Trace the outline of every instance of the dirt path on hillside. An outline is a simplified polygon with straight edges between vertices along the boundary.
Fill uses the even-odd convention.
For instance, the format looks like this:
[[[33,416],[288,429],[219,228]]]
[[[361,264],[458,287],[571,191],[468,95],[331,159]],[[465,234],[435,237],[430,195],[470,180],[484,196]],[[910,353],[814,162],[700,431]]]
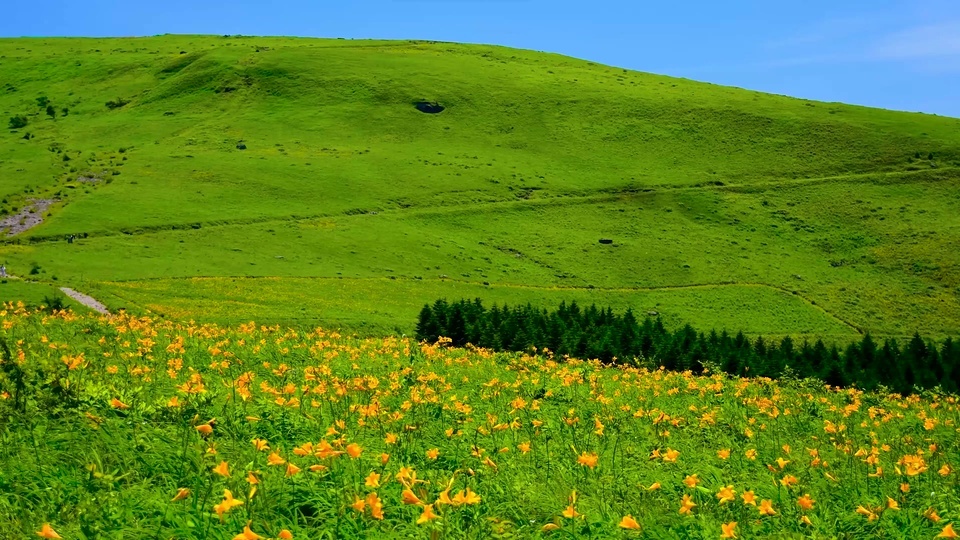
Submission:
[[[27,205],[22,208],[18,213],[0,220],[0,237],[10,237],[21,233],[40,224],[43,220],[44,212],[54,203],[58,201],[55,199],[30,199]]]
[[[67,287],[61,287],[60,290],[64,293],[80,303],[102,314],[109,315],[110,314],[105,305],[104,305],[89,295],[84,294]]]

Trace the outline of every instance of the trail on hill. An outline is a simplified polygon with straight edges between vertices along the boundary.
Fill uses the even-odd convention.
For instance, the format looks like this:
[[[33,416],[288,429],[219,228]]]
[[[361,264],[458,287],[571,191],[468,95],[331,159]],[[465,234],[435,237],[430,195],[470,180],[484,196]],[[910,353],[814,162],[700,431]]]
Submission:
[[[104,304],[103,304],[94,298],[88,295],[79,292],[67,287],[61,287],[60,290],[78,302],[91,309],[105,315],[110,315],[110,313]]]

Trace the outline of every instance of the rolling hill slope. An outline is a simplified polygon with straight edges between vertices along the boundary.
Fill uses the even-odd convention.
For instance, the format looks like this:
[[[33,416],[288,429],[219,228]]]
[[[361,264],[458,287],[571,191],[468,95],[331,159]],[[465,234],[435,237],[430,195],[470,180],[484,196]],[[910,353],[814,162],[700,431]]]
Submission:
[[[227,321],[319,322],[372,331],[410,329],[419,306],[440,296],[552,304],[572,298],[661,313],[670,321],[772,334],[847,336],[868,330],[882,335],[954,334],[960,331],[960,120],[801,100],[608,67],[560,56],[488,46],[441,43],[195,36],[166,36],[134,39],[0,39],[0,119],[22,117],[27,125],[0,133],[0,211],[18,217],[37,200],[54,200],[41,224],[0,243],[0,256],[14,273],[89,291],[113,308],[147,309],[169,316]],[[417,102],[439,103],[445,110],[433,115],[415,108]]]

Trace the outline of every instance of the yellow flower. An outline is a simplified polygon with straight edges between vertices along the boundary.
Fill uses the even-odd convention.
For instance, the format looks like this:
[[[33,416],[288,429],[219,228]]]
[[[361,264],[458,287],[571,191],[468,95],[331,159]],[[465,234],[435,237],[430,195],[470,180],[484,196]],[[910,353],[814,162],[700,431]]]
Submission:
[[[655,482],[645,489],[648,491],[653,491],[661,489],[662,485],[658,482]]]
[[[365,486],[371,488],[378,488],[380,485],[380,479],[381,475],[375,472],[371,472],[365,479]]]
[[[273,452],[268,456],[267,463],[273,466],[278,466],[286,463],[286,460],[281,457],[277,452]]]
[[[225,461],[221,461],[212,471],[222,476],[226,477],[230,476],[228,463]]]
[[[576,511],[575,507],[571,503],[562,513],[563,516],[570,519],[573,519],[581,515]]]
[[[186,488],[179,488],[177,493],[171,502],[179,501],[187,498],[190,494],[190,490]]]
[[[285,473],[285,477],[290,477],[299,473],[301,469],[292,463],[288,463]]]
[[[413,493],[413,491],[408,488],[403,491],[401,495],[403,504],[421,504],[421,500]]]
[[[440,453],[438,448],[433,448],[426,451],[426,455],[428,459],[432,460],[436,460],[438,458],[439,454]]]
[[[280,540],[293,540],[293,536],[291,532],[287,529],[283,529],[278,533],[278,537],[276,537]]]
[[[952,471],[951,466],[950,468],[949,464],[945,464],[939,469],[938,473],[942,476],[948,476]]]
[[[773,508],[771,500],[762,500],[758,510],[761,515],[765,515],[772,516],[777,514]]]
[[[926,510],[923,514],[923,516],[935,523],[940,521],[941,517],[938,514],[935,509],[931,507]]]
[[[359,458],[362,452],[362,447],[355,443],[351,443],[346,447],[346,451],[349,456],[354,459]]]
[[[632,516],[628,514],[622,518],[618,525],[620,528],[634,530],[638,530],[641,528],[640,525]]]
[[[860,505],[856,510],[856,513],[863,515],[867,517],[868,521],[874,521],[879,517],[873,512]]]
[[[201,436],[206,437],[213,433],[213,429],[211,425],[207,424],[201,424],[195,427],[196,430]]]
[[[455,495],[452,500],[453,504],[458,506],[464,504],[471,505],[480,503],[481,499],[482,498],[468,487],[466,490],[462,490]]]
[[[49,539],[61,539],[62,537],[53,529],[49,523],[44,523],[41,528],[41,530],[36,532],[36,535],[42,538]]]
[[[577,495],[576,490],[571,492],[569,499],[570,504],[562,513],[563,516],[570,519],[573,519],[581,515],[575,509],[575,504],[577,499]]]
[[[745,453],[746,458],[751,460],[755,460],[757,456],[757,451],[754,449],[748,449]]]
[[[699,483],[698,473],[697,474],[689,475],[682,481],[687,487],[692,489],[696,487]]]
[[[417,520],[417,524],[422,524],[430,521],[435,519],[439,519],[440,516],[434,513],[432,504],[428,504],[424,506],[423,511],[421,515]]]
[[[725,524],[721,524],[722,533],[721,534],[721,538],[725,538],[728,539],[732,538],[736,538],[735,529],[737,525],[737,522],[730,522]]]
[[[741,497],[743,501],[744,505],[752,505],[756,506],[756,500],[755,493],[750,490],[744,492]]]
[[[371,516],[376,519],[381,520],[385,519],[382,511],[383,505],[376,492],[372,492],[367,495],[366,500],[367,505],[371,508]]]
[[[577,461],[580,465],[588,467],[592,469],[596,467],[598,460],[598,455],[594,453],[583,452],[579,457],[578,455]]]
[[[667,447],[667,451],[663,455],[663,461],[665,462],[672,463],[676,462],[677,458],[679,457],[680,453],[679,451],[668,448]]]
[[[110,403],[111,407],[118,409],[128,409],[130,405],[128,405],[116,398],[111,398]]]
[[[799,497],[797,501],[799,506],[804,510],[810,510],[813,508],[815,501],[811,498],[809,494],[805,494],[801,497]]]
[[[262,451],[270,448],[267,441],[259,438],[254,438],[251,442],[257,451]]]
[[[524,454],[529,452],[531,448],[531,445],[529,441],[518,444],[518,449]]]
[[[894,510],[901,510],[897,501],[889,497],[887,497],[887,509]]]
[[[243,530],[243,532],[235,536],[232,540],[259,540],[263,538],[255,533],[250,529],[250,521],[248,521]]]
[[[349,506],[357,512],[363,514],[366,504],[366,500],[360,498],[355,495],[355,501]]]
[[[948,523],[943,529],[940,534],[938,534],[936,538],[956,538],[960,537],[957,532],[954,531],[952,524]]]
[[[689,494],[684,494],[681,504],[681,507],[679,511],[680,514],[691,514],[692,509],[698,505],[693,501]]]
[[[720,491],[715,495],[718,499],[720,504],[733,501],[735,500],[735,491],[732,485],[728,485],[720,489]]]
[[[731,454],[731,450],[728,448],[724,449],[722,449],[717,452],[718,459],[725,460],[729,458]]]
[[[243,501],[236,500],[230,490],[224,490],[224,499],[218,504],[214,506],[214,510],[218,515],[222,523],[223,520],[223,515],[236,506],[243,505]]]

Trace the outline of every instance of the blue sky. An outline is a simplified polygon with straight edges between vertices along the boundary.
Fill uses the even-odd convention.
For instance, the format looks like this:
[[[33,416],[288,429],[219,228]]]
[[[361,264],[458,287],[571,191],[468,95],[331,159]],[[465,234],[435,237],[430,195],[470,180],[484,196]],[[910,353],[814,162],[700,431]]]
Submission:
[[[121,36],[187,33],[336,37],[410,38],[496,44],[561,53],[616,66],[825,101],[836,101],[960,117],[960,0],[761,0],[582,1],[504,0],[212,0],[120,1],[112,0],[38,1],[5,0],[0,26],[0,36]]]

